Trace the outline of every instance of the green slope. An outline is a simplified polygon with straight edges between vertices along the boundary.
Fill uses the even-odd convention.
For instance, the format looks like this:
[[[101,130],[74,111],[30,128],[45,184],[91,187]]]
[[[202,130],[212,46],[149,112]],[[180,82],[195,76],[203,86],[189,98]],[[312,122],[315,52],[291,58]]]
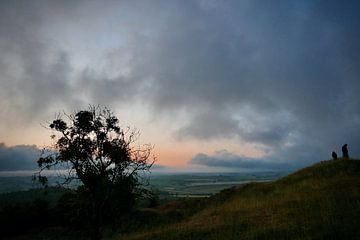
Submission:
[[[274,182],[268,183],[252,183],[229,189],[217,194],[203,202],[206,206],[194,214],[176,223],[160,225],[138,233],[120,236],[114,239],[141,240],[146,239],[161,240],[224,239],[349,239],[360,239],[360,161],[354,160],[343,160],[325,161],[304,169]]]

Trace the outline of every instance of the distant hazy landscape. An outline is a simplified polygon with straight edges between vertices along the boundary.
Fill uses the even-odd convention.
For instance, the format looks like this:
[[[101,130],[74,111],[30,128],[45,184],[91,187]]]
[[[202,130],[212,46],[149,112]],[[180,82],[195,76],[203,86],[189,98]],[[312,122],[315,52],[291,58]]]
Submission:
[[[256,182],[273,181],[289,173],[287,172],[258,172],[254,173],[181,173],[171,174],[167,173],[157,174],[152,174],[143,180],[147,182],[148,188],[158,192],[163,197],[207,197],[224,189],[249,182]],[[0,176],[0,193],[7,193],[19,191],[24,191],[35,188],[42,188],[39,183],[32,181],[32,177],[28,175],[29,176]],[[56,186],[57,182],[61,182],[61,177],[50,177],[49,180],[51,186]]]
[[[358,229],[359,215],[359,186],[360,160],[339,160],[325,161],[289,174],[279,172],[245,173],[211,173],[171,174],[152,175],[148,188],[154,190],[157,200],[154,202],[143,199],[138,202],[137,208],[129,215],[124,216],[114,227],[109,226],[104,228],[103,239],[123,240],[171,240],[226,239],[230,240],[251,239],[359,239],[360,233]],[[74,216],[65,214],[73,190],[54,187],[49,187],[45,192],[42,188],[25,190],[34,186],[29,177],[1,177],[0,210],[0,229],[5,235],[5,239],[89,239],[86,230],[62,222]],[[46,218],[46,224],[39,227],[39,221],[44,221]]]
[[[150,178],[150,186],[151,186],[160,191],[160,193],[171,195],[173,197],[207,197],[224,189],[249,182],[262,182],[275,180],[287,174],[284,172],[259,172],[257,173],[203,173],[181,174],[176,174],[172,175],[168,174],[160,175],[155,175]]]

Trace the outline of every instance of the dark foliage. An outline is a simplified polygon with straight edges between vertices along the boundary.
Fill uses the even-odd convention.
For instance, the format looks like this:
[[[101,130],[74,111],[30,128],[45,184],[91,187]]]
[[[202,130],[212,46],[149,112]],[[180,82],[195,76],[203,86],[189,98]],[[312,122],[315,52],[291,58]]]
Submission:
[[[146,145],[142,148],[135,148],[131,145],[138,139],[139,131],[124,130],[120,127],[118,119],[106,108],[90,106],[88,110],[83,110],[71,115],[58,116],[49,126],[54,133],[52,137],[56,143],[52,146],[43,150],[43,155],[37,160],[40,169],[37,179],[46,186],[47,178],[42,175],[43,170],[50,169],[59,169],[66,172],[64,183],[69,183],[75,179],[79,180],[81,185],[76,192],[65,195],[59,204],[64,210],[64,215],[71,209],[68,219],[69,223],[81,220],[84,226],[84,219],[89,220],[85,224],[93,231],[92,238],[99,239],[99,230],[102,225],[111,221],[131,210],[134,205],[136,197],[141,195],[140,173],[149,170],[153,162],[148,162],[152,146]]]
[[[53,219],[55,215],[49,205],[48,201],[38,198],[31,202],[21,203],[9,204],[0,208],[0,230],[1,234],[0,238],[3,237],[3,238],[8,237],[15,235],[19,235],[31,230],[38,229],[39,226],[44,227],[49,227],[54,224],[57,220]]]

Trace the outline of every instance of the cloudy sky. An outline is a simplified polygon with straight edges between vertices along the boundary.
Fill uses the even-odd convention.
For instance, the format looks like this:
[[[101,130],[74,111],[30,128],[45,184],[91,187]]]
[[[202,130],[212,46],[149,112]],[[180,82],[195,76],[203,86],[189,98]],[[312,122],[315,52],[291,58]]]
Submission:
[[[38,148],[50,143],[49,132],[40,125],[52,120],[59,111],[69,112],[85,108],[90,104],[107,106],[115,112],[123,125],[141,129],[140,143],[151,143],[155,145],[154,153],[160,166],[182,169],[229,170],[292,169],[330,158],[331,151],[336,150],[340,156],[341,144],[348,143],[351,157],[360,157],[360,4],[356,1],[313,0],[309,1],[251,0],[219,1],[215,0],[167,1],[34,1],[1,0],[0,8],[0,170],[22,170],[31,168]]]

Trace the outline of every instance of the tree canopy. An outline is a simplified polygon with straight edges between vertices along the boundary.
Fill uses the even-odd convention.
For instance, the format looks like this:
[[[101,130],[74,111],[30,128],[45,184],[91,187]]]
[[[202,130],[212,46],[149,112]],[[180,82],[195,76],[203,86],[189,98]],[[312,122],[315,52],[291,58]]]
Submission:
[[[53,132],[51,137],[54,141],[53,145],[44,149],[42,156],[37,160],[40,170],[38,176],[39,181],[46,185],[48,179],[42,174],[45,169],[60,169],[64,173],[64,183],[69,183],[76,178],[81,184],[77,191],[79,196],[86,207],[91,227],[94,231],[93,238],[98,239],[99,229],[104,220],[128,210],[134,205],[134,200],[139,193],[141,173],[150,169],[154,161],[150,156],[152,148],[151,144],[140,147],[132,146],[139,136],[139,132],[128,128],[124,129],[120,127],[118,118],[107,108],[91,106],[88,109],[79,111],[73,114],[59,114],[48,126]]]

